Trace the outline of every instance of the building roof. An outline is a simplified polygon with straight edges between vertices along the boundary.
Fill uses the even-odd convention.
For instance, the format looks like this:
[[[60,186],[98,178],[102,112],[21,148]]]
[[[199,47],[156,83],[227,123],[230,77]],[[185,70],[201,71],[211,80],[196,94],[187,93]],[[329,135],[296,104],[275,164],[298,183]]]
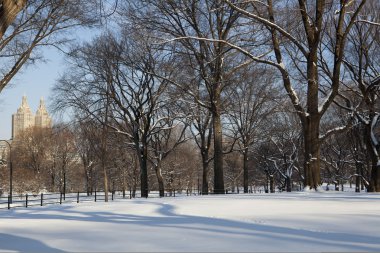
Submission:
[[[18,108],[17,113],[18,114],[32,114],[32,113],[27,101],[27,97],[24,95],[22,98],[22,103],[20,107]]]

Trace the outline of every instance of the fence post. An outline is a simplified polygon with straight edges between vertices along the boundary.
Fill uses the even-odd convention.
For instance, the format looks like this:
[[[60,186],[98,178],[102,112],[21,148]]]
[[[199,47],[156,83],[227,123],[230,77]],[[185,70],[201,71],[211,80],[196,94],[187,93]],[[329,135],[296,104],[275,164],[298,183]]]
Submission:
[[[97,200],[97,191],[95,189],[95,203]]]
[[[114,195],[115,191],[112,191],[112,201],[114,201]]]
[[[60,204],[62,204],[62,192],[60,192]]]
[[[43,193],[41,193],[41,206],[43,206]]]
[[[26,198],[25,207],[28,208],[28,194],[26,194]]]
[[[77,203],[79,203],[79,199],[80,195],[79,196],[79,192],[78,190],[77,197]]]
[[[8,195],[8,209],[10,209],[10,205],[11,199],[10,195]]]
[[[174,192],[174,197],[176,197],[175,193],[176,195],[175,190],[175,189],[173,190]]]

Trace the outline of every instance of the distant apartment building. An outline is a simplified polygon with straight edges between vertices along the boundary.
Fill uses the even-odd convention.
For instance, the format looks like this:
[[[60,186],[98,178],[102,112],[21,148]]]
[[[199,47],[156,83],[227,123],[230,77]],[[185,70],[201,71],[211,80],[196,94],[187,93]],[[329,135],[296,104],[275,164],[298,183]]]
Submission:
[[[39,127],[43,128],[47,127],[51,127],[52,123],[52,120],[47,111],[45,105],[44,100],[41,98],[39,106],[35,115],[32,112],[28,104],[26,96],[22,96],[22,105],[18,108],[16,113],[12,115],[12,139],[15,139],[22,132],[27,129],[31,127]]]
[[[41,97],[40,104],[34,116],[28,104],[26,96],[23,96],[21,106],[18,108],[16,113],[12,115],[12,139],[7,141],[9,144],[7,144],[6,141],[0,141],[0,165],[4,165],[5,160],[6,161],[9,154],[9,145],[13,143],[13,140],[17,139],[18,135],[27,129],[31,127],[39,127],[43,128],[47,127],[51,127],[52,123],[52,120],[48,113],[43,99]]]
[[[22,132],[31,127],[39,127],[44,128],[52,126],[52,120],[48,113],[43,99],[41,97],[40,103],[35,115],[32,112],[28,104],[26,96],[23,96],[21,106],[18,108],[16,113],[12,115],[12,139],[5,141],[0,141],[0,166],[5,165],[8,159],[10,150],[9,149],[9,145],[16,145],[17,136],[19,136]]]

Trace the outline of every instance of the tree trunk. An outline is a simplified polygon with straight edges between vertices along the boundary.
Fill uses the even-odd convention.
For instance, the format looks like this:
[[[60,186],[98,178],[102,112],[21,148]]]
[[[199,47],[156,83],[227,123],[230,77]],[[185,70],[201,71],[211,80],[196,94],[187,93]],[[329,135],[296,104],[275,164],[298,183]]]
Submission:
[[[313,189],[317,190],[321,184],[320,169],[320,144],[319,133],[320,119],[318,114],[308,116],[306,122],[303,127],[304,133],[304,187],[306,188]]]
[[[53,171],[51,174],[51,183],[52,187],[51,185],[51,190],[53,191],[57,190],[55,188],[55,176]]]
[[[90,196],[90,189],[89,185],[90,187],[89,178],[88,171],[86,170],[86,166],[84,166],[85,178],[85,185],[87,196]]]
[[[148,196],[148,179],[147,160],[147,149],[146,145],[143,145],[143,147],[138,149],[138,154],[140,165],[140,171],[141,197],[147,198]]]
[[[370,181],[368,189],[368,192],[380,192],[380,165],[378,159],[376,158],[378,157],[373,154],[371,170],[371,174]]]
[[[160,197],[164,197],[165,193],[164,186],[164,181],[162,175],[161,168],[158,164],[158,166],[155,166],[155,170],[158,183],[159,189],[159,195]]]
[[[288,176],[285,178],[286,182],[286,190],[287,192],[291,192],[292,191],[292,187],[291,178],[292,177]]]
[[[368,192],[380,192],[380,166],[376,163],[375,165],[373,162],[372,166],[370,182],[368,189]]]
[[[0,14],[0,39],[2,38],[10,24],[14,21],[18,13],[25,7],[27,0],[3,0],[1,1]],[[1,87],[0,90],[1,92]]]
[[[360,171],[361,178],[360,183],[361,190],[364,191],[365,187],[364,180],[363,176],[364,178],[364,164],[361,164]]]
[[[63,174],[63,187],[64,191],[63,189],[65,195],[66,193],[66,173],[64,169]]]
[[[212,115],[213,119],[214,141],[214,194],[224,194],[225,192],[224,184],[223,161],[222,132],[222,128],[220,110],[220,100],[219,95],[213,103],[213,110]]]
[[[355,188],[355,192],[360,192],[361,177],[360,172],[361,174],[360,168],[360,164],[358,163],[356,163],[356,175],[357,173],[356,177]]]
[[[104,188],[105,198],[105,202],[108,202],[108,192],[109,194],[108,185],[108,177],[107,170],[106,166],[105,161],[102,161],[102,165],[104,177]]]
[[[85,165],[85,172],[86,188],[87,196],[88,196],[92,195],[93,189],[92,171],[92,168],[91,170],[87,170],[87,165]]]
[[[248,193],[249,176],[248,171],[248,148],[245,148],[243,152],[243,157],[244,161],[243,162],[243,181],[244,193]]]
[[[201,149],[202,165],[202,195],[207,195],[209,190],[208,185],[208,179],[209,165],[208,148],[207,148],[204,146],[206,142],[204,141],[203,140]]]
[[[270,185],[270,193],[275,193],[274,177],[274,175],[269,175]]]
[[[208,163],[208,158],[209,160],[208,154],[206,150],[202,149],[202,170],[202,195],[208,195],[209,190],[208,177],[209,168]]]
[[[122,168],[122,190],[123,198],[125,198],[126,192],[126,183],[125,172],[125,168]]]
[[[372,140],[372,133],[372,124],[373,116],[370,118],[372,119],[370,123],[365,126],[365,139],[366,139],[365,143],[370,156],[371,164],[371,169],[370,180],[368,188],[368,192],[379,192],[380,190],[380,169],[378,157],[376,153],[378,153],[378,147],[376,147]]]

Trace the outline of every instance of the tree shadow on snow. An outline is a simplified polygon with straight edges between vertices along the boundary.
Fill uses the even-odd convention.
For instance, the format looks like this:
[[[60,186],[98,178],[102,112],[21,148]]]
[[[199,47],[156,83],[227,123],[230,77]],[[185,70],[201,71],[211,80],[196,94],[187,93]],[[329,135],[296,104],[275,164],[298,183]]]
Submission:
[[[66,252],[55,248],[53,248],[48,246],[40,241],[24,237],[0,233],[0,251],[6,251],[6,252],[10,251],[21,252],[34,252],[45,253],[43,252],[50,253],[61,253]]]
[[[314,231],[249,222],[238,221],[209,217],[196,216],[179,214],[175,213],[175,207],[169,204],[139,201],[134,202],[134,204],[142,204],[147,203],[157,205],[157,212],[161,216],[147,216],[108,212],[86,211],[77,211],[71,206],[59,206],[53,209],[56,213],[58,211],[63,214],[44,213],[42,209],[32,209],[25,211],[21,214],[14,213],[0,214],[0,222],[2,218],[17,219],[39,219],[44,220],[48,219],[72,221],[109,223],[138,225],[163,229],[168,228],[173,228],[182,229],[183,234],[194,232],[198,235],[202,233],[214,233],[216,238],[232,236],[245,238],[248,240],[260,242],[262,240],[268,240],[272,242],[276,242],[276,245],[264,245],[260,244],[260,251],[267,246],[269,251],[273,251],[273,249],[289,251],[289,248],[281,249],[281,245],[295,245],[291,247],[298,251],[305,251],[305,248],[297,248],[297,245],[309,244],[308,251],[322,251],[326,249],[336,248],[340,251],[355,251],[366,252],[373,251],[380,252],[380,237],[371,235],[362,235],[345,233]],[[0,240],[0,249],[3,248],[2,238]],[[124,209],[128,212],[128,203]],[[50,249],[42,247],[42,251],[46,250]],[[36,245],[41,242],[33,241]],[[55,251],[54,248],[49,251]]]

